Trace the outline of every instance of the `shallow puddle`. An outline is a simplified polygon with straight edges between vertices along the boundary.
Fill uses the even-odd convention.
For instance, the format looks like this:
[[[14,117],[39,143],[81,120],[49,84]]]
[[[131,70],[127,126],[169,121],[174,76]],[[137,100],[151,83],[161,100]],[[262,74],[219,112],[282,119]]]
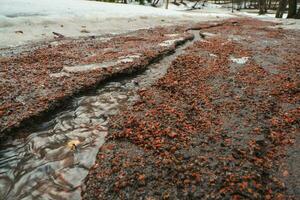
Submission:
[[[121,108],[135,101],[138,97],[135,92],[141,88],[149,86],[166,73],[167,68],[176,57],[183,53],[183,49],[192,42],[187,42],[186,44],[178,48],[175,53],[164,58],[156,64],[152,64],[146,71],[141,74],[126,78],[127,79],[117,80],[104,85],[92,94],[74,99],[69,109],[48,118],[48,120],[41,124],[36,124],[37,128],[25,137],[12,140],[1,144],[0,153],[0,199],[67,199],[80,199],[81,188],[80,185],[88,173],[89,168],[94,164],[99,147],[104,143],[107,132],[107,127],[110,116],[117,114]],[[197,31],[194,31],[197,33],[194,41],[200,39]]]

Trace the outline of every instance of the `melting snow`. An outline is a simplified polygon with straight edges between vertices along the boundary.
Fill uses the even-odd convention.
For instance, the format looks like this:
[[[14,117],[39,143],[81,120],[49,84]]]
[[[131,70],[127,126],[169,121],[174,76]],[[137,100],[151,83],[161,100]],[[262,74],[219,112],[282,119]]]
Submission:
[[[170,37],[176,37],[180,35],[178,34],[165,34],[165,36]]]
[[[138,58],[142,55],[140,54],[132,54],[134,55],[125,56],[118,58],[121,59],[117,61],[117,65],[119,63],[122,63],[133,62],[135,58]]]
[[[168,10],[164,9],[164,6],[157,8],[150,6],[142,6],[138,5],[110,3],[82,0],[0,0],[0,48],[4,47],[20,45],[28,43],[32,41],[37,41],[53,39],[52,31],[62,34],[67,37],[90,36],[109,34],[116,34],[136,30],[142,28],[147,28],[160,25],[172,25],[191,22],[195,22],[228,18],[234,16],[228,11],[208,7],[204,9],[192,11],[183,11],[187,9],[185,6],[176,6],[171,4]],[[22,31],[22,34],[16,34],[15,31]],[[82,33],[83,28],[89,32],[83,31]],[[190,6],[194,3],[190,3]]]
[[[133,62],[135,59],[140,57],[142,55],[140,54],[132,54],[134,55],[123,56],[118,58],[117,60],[105,62],[85,65],[69,66],[65,66],[63,69],[64,71],[69,72],[81,72],[94,70],[102,68],[106,68],[114,66],[118,64],[123,63]],[[52,75],[52,77],[55,77],[53,74]],[[60,74],[61,74],[65,72],[61,72]],[[58,77],[60,76],[56,75],[56,77]],[[66,72],[65,74],[67,74]]]
[[[166,40],[159,44],[159,46],[161,46],[165,47],[170,46],[174,44],[175,44],[175,42],[181,41],[184,39],[182,38],[176,38],[178,39]]]
[[[60,72],[58,73],[54,73],[50,74],[50,77],[58,78],[61,77],[68,76],[71,74],[64,72]]]
[[[216,36],[217,34],[207,32],[203,32],[199,34],[203,34],[204,36],[209,38],[212,37]]]
[[[102,68],[106,68],[110,66],[112,66],[110,65],[114,63],[112,62],[103,62],[105,63],[100,63],[85,65],[70,66],[66,66],[62,69],[65,71],[70,72],[80,72],[94,70]]]
[[[249,57],[244,57],[238,58],[230,57],[230,59],[231,61],[236,63],[239,64],[244,64],[248,61]]]

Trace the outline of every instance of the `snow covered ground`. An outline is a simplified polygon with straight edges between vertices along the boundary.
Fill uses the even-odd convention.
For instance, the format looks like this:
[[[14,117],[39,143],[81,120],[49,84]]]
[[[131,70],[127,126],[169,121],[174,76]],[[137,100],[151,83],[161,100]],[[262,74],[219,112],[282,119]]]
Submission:
[[[242,9],[239,11],[234,10],[234,14],[238,16],[250,17],[255,18],[260,20],[269,21],[277,23],[281,23],[281,25],[278,25],[273,28],[275,28],[282,27],[280,28],[287,29],[300,29],[300,20],[298,19],[287,19],[287,13],[285,13],[283,14],[283,18],[275,18],[276,12],[276,10],[268,10],[268,13],[261,15],[258,14],[259,10],[257,9]],[[220,7],[223,8],[230,9],[231,11],[231,3],[227,3],[229,4],[224,4]],[[235,4],[234,8],[236,9],[237,7]]]
[[[284,18],[275,18],[275,10],[274,13],[268,13],[264,15],[258,15],[258,9],[255,13],[253,9],[251,12],[247,12],[247,10],[241,10],[241,12],[237,12],[239,15],[247,17],[251,17],[256,18],[261,20],[270,21],[278,23],[282,23],[281,25],[277,25],[276,28],[280,27],[286,29],[300,29],[300,20],[298,19],[286,19],[287,15],[288,14],[284,14],[283,17]]]
[[[148,6],[131,5],[110,3],[82,0],[0,0],[0,48],[15,46],[25,44],[34,41],[53,39],[54,36],[52,32],[56,32],[64,35],[68,37],[73,37],[93,35],[110,34],[126,32],[142,28],[147,28],[160,25],[170,25],[228,18],[232,16],[229,11],[217,9],[213,5],[205,9],[190,11],[183,11],[188,8],[184,6],[177,6],[170,4],[169,9],[159,8]]]
[[[300,28],[300,20],[286,19],[275,19],[273,15],[267,15],[259,16],[255,13],[251,13],[243,11],[232,14],[230,8],[225,8],[219,5],[211,4],[207,4],[203,9],[187,10],[195,3],[184,1],[188,4],[188,8],[184,5],[176,6],[170,2],[168,11],[162,6],[158,8],[147,6],[121,4],[100,2],[85,0],[0,0],[0,48],[12,47],[39,41],[50,40],[54,38],[53,32],[59,33],[67,37],[74,37],[94,35],[115,34],[162,25],[189,24],[195,22],[222,19],[239,16],[246,16],[283,23],[282,28]]]

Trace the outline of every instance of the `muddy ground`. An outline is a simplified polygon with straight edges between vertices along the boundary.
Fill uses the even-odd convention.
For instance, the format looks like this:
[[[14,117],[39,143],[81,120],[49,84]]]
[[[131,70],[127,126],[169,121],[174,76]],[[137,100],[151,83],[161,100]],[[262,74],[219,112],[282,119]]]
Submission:
[[[171,53],[177,45],[193,38],[193,35],[185,31],[185,27],[174,26],[166,28],[159,27],[152,29],[146,29],[112,37],[108,36],[104,37],[92,37],[75,40],[64,39],[62,35],[57,35],[57,40],[49,43],[40,44],[37,46],[25,46],[21,48],[13,49],[5,49],[1,51],[0,60],[0,139],[12,133],[14,129],[22,127],[30,127],[30,123],[34,121],[39,120],[48,113],[63,105],[70,100],[72,96],[88,89],[93,88],[112,77],[129,74],[135,71],[142,70],[150,63],[166,54]]]
[[[300,57],[299,53],[300,41],[300,31],[275,29],[274,24],[250,19],[242,19],[214,27],[202,25],[193,27],[199,29],[203,40],[196,42],[187,48],[185,54],[178,57],[171,65],[166,75],[149,88],[140,90],[139,95],[140,99],[131,107],[125,109],[111,120],[109,132],[106,143],[100,148],[95,165],[90,171],[83,187],[83,199],[281,199],[300,199],[299,148],[299,124],[300,110],[299,77]]]

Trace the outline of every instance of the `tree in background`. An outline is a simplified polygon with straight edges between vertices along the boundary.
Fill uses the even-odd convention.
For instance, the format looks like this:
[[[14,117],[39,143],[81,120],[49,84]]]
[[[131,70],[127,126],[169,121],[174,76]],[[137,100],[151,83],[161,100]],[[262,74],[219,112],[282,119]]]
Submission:
[[[266,1],[267,0],[259,0],[259,15],[265,14],[267,12]]]
[[[284,13],[288,10],[287,14],[288,12],[287,18],[291,18],[300,19],[300,6],[297,11],[297,6],[300,0],[209,0],[210,2],[214,2],[216,4],[228,4],[233,6],[232,9],[240,10],[243,9],[259,9],[258,14],[261,15],[266,14],[268,10],[276,10],[276,13],[275,17],[278,18],[282,18]],[[154,7],[158,6],[160,1],[163,1],[161,0],[96,0],[98,1],[111,2],[120,3],[124,3],[126,4],[134,2],[139,2],[140,5],[145,5],[146,2],[150,3]],[[202,6],[204,6],[204,3],[208,1],[207,0],[190,0],[191,2],[195,2],[194,6],[191,7],[191,9],[196,9],[196,5],[201,2],[203,2]],[[187,4],[183,1],[185,0],[173,0],[173,4],[178,5],[183,4],[187,6]],[[165,5],[164,5],[167,10],[170,0],[163,0]]]
[[[295,17],[296,19],[300,19],[300,8],[299,8],[297,13]]]
[[[288,14],[287,18],[295,18],[297,13],[297,0],[288,0]]]
[[[165,8],[168,9],[169,1],[170,0],[166,0],[166,4]]]
[[[282,18],[287,5],[287,0],[280,0],[277,10],[276,15],[275,17],[278,18]]]

